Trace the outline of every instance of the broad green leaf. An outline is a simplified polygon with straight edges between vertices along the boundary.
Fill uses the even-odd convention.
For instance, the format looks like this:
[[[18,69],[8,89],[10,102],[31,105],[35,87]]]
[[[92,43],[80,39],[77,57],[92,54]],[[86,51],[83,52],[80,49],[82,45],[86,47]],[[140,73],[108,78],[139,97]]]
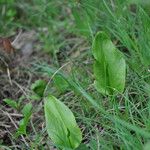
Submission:
[[[20,119],[19,126],[19,127],[16,134],[18,136],[24,134],[26,135],[26,128],[30,119],[32,112],[32,105],[33,104],[30,103],[26,104],[22,110],[22,113],[24,117],[21,121]]]
[[[31,88],[34,92],[35,93],[40,97],[43,97],[44,92],[46,85],[46,81],[42,80],[38,80],[34,82],[31,86]]]
[[[18,106],[17,102],[13,101],[15,100],[9,99],[4,99],[3,101],[8,105],[13,108],[16,109],[18,109],[19,106]]]
[[[45,97],[44,109],[45,111],[46,125],[47,131],[49,136],[55,144],[59,147],[63,149],[73,149],[77,148],[80,144],[82,139],[82,134],[79,127],[78,127],[74,116],[70,109],[64,104],[53,96],[49,95],[46,99]]]
[[[92,49],[95,60],[94,66],[95,84],[97,90],[103,94],[111,94],[115,91],[119,92],[123,92],[125,85],[126,66],[125,61],[122,54],[121,53],[114,45],[111,41],[109,37],[103,32],[98,32],[96,35],[95,40],[94,38]]]

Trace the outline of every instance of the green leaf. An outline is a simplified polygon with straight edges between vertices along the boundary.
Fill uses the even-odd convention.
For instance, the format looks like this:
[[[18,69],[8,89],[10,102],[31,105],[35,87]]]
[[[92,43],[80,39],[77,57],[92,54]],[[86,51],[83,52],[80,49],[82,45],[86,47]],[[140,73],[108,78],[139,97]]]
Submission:
[[[115,46],[111,41],[107,34],[106,34],[103,32],[98,32],[93,42],[92,49],[93,55],[95,59],[94,68],[95,82],[95,86],[97,90],[103,94],[112,94],[117,91],[122,93],[124,91],[125,83],[126,68],[126,64],[122,54]]]
[[[38,96],[43,97],[44,91],[47,84],[46,81],[42,80],[36,80],[38,81],[34,81],[36,82],[32,84],[31,87],[31,88],[34,92],[34,94],[35,92]]]
[[[4,99],[3,101],[8,105],[13,108],[16,109],[18,109],[19,106],[18,106],[17,102],[13,101],[15,100],[9,99]]]
[[[26,104],[22,110],[22,113],[24,117],[21,121],[20,119],[19,125],[19,129],[18,127],[17,131],[16,135],[18,136],[24,134],[26,135],[26,129],[32,113],[32,105],[33,104],[29,103],[27,104]]]
[[[54,78],[54,83],[57,89],[62,93],[66,91],[68,89],[69,85],[67,81],[63,79],[64,78],[60,75],[56,75]]]
[[[69,108],[64,104],[53,96],[50,95],[46,98],[45,99],[44,108],[45,112],[46,124],[47,131],[49,136],[55,144],[59,147],[63,149],[74,149],[78,147],[81,142],[82,138],[82,134],[79,127],[78,127],[73,114]]]

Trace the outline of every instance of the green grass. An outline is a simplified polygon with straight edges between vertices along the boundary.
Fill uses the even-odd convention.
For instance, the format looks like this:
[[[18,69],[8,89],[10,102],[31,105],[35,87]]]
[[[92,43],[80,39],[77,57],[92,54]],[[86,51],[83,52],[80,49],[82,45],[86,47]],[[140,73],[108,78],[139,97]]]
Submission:
[[[128,0],[123,1],[119,0],[93,0],[82,0],[78,2],[73,0],[68,1],[62,0],[46,0],[18,1],[12,0],[10,1],[0,2],[0,36],[10,36],[15,34],[17,29],[23,29],[27,31],[34,30],[39,33],[37,42],[41,42],[41,51],[35,51],[34,58],[30,63],[30,67],[24,66],[24,69],[18,67],[16,75],[11,71],[12,78],[19,86],[18,88],[14,83],[8,90],[4,89],[9,87],[8,79],[6,73],[1,73],[0,78],[1,84],[6,86],[0,87],[0,100],[7,98],[13,99],[17,101],[23,96],[20,109],[16,110],[7,106],[3,101],[0,107],[2,114],[0,121],[5,125],[0,133],[7,132],[0,141],[0,145],[9,149],[52,149],[53,144],[47,135],[45,127],[45,122],[43,110],[43,99],[37,100],[31,99],[33,92],[30,86],[38,79],[43,79],[48,83],[44,97],[49,93],[55,96],[66,104],[73,112],[76,118],[77,122],[83,133],[83,143],[93,150],[113,150],[117,149],[124,150],[133,150],[131,149],[141,150],[150,138],[150,123],[149,119],[150,115],[150,76],[149,72],[150,60],[150,11],[146,8],[149,4],[145,4],[136,1],[132,2]],[[99,94],[94,87],[93,64],[94,60],[92,54],[91,47],[94,36],[99,31],[104,31],[110,35],[111,39],[116,46],[124,55],[127,65],[126,85],[123,94],[107,96]],[[27,134],[17,138],[15,137],[14,122],[18,127],[18,121],[22,119],[21,115],[20,117],[12,116],[16,114],[22,115],[21,111],[24,105],[31,102],[33,106],[32,115],[29,123],[27,127]],[[55,78],[58,74],[69,83],[66,90],[61,90],[60,84],[54,83]],[[42,28],[46,28],[46,32],[39,31]],[[5,94],[6,91],[11,94]],[[21,140],[25,139],[26,143]],[[9,129],[6,124],[10,126]]]

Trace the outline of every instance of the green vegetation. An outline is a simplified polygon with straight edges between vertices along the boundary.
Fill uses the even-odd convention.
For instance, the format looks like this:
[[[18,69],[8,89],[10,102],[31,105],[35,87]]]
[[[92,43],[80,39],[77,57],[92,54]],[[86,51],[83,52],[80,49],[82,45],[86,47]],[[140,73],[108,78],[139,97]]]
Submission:
[[[62,149],[74,149],[78,147],[82,139],[82,137],[80,129],[77,127],[75,119],[72,113],[67,106],[66,106],[60,101],[59,101],[54,97],[49,95],[46,99],[45,97],[45,104],[44,104],[46,123],[46,127],[49,135],[55,144]]]
[[[3,61],[4,66],[0,66],[0,149],[8,150],[13,149],[50,150],[48,149],[69,150],[73,149],[80,150],[133,150],[150,149],[150,88],[150,13],[149,9],[150,3],[148,0],[114,0],[72,0],[68,1],[64,0],[24,0],[20,1],[14,0],[0,0],[0,37],[9,37],[13,45],[16,49],[13,55],[8,54],[9,62],[5,61],[2,52],[5,46],[0,42],[0,65]],[[20,38],[18,43],[13,39],[17,40],[17,34]]]
[[[115,89],[118,92],[123,92],[124,90],[125,82],[126,66],[125,61],[122,55],[115,47],[106,34],[102,32],[98,32],[94,40],[93,45],[93,53],[95,60],[94,69],[95,79],[96,77],[95,85],[98,91],[99,91],[103,94],[110,94],[114,92]]]

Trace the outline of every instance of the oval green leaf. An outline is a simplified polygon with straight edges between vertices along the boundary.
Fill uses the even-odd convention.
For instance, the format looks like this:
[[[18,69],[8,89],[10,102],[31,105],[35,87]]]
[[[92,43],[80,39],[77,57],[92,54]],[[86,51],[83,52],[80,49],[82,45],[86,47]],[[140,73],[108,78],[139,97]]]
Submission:
[[[74,116],[70,109],[64,104],[53,96],[49,95],[45,100],[44,106],[46,122],[46,127],[48,134],[51,139],[55,144],[57,146],[63,149],[73,149],[77,148],[80,144],[82,139],[82,134],[77,124]]]
[[[122,53],[117,49],[108,36],[108,35],[103,32],[98,32],[93,42],[92,49],[93,55],[95,59],[94,69],[95,81],[95,86],[97,90],[103,94],[113,94],[114,92],[118,92],[122,93],[124,91],[125,83],[126,68],[126,64]]]

